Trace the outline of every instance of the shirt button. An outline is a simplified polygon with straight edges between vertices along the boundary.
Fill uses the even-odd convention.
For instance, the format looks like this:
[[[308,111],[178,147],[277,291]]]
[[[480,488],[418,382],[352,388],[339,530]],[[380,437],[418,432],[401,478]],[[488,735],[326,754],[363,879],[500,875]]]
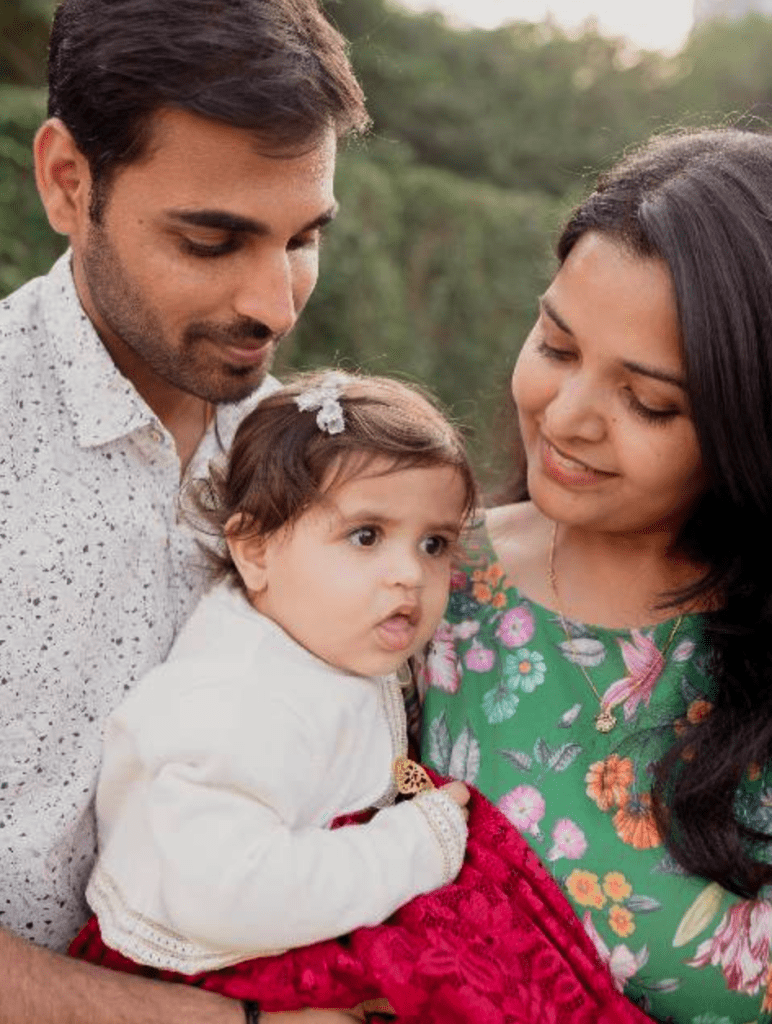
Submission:
[[[164,436],[161,431],[156,428],[152,428],[150,435],[152,440],[157,444],[162,444],[164,440]]]

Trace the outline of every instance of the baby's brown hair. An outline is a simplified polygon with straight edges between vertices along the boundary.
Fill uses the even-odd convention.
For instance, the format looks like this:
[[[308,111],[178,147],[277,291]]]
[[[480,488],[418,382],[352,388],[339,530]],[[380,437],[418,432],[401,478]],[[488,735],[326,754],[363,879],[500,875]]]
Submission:
[[[465,489],[464,518],[470,517],[478,498],[474,476],[460,432],[446,419],[431,396],[419,386],[394,379],[328,370],[294,375],[285,386],[264,398],[239,424],[225,467],[211,466],[209,479],[197,482],[192,495],[200,525],[206,525],[221,538],[228,534],[267,536],[295,522],[333,487],[361,473],[374,459],[387,459],[393,469],[450,466],[459,472]],[[234,583],[244,586],[225,544],[218,550],[207,550],[214,577],[230,577]],[[326,394],[335,398],[324,407],[332,412],[331,423],[320,406]],[[327,424],[320,427],[318,416]]]

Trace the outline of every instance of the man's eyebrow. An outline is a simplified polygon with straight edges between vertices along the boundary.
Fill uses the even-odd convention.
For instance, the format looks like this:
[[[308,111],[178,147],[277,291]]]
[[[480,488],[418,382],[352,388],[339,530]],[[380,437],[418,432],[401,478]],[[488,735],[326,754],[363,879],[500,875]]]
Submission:
[[[238,233],[267,236],[271,233],[271,228],[267,223],[222,210],[195,210],[173,209],[166,212],[169,218],[182,224],[197,227],[217,229]],[[335,203],[312,221],[302,226],[295,234],[299,235],[322,228],[333,220],[338,211],[338,204]]]
[[[567,323],[558,313],[546,295],[540,297],[539,301],[542,311],[553,320],[558,327],[565,333],[573,337],[573,332]]]

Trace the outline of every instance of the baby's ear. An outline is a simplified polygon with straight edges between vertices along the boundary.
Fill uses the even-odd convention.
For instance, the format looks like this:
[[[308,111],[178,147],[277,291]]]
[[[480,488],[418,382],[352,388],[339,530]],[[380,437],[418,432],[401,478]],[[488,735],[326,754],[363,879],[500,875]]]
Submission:
[[[240,532],[243,527],[243,517],[241,513],[236,513],[227,521],[224,531],[225,540],[234,563],[250,595],[258,595],[266,589],[268,583],[266,561],[266,551],[268,540],[265,536],[248,531]]]

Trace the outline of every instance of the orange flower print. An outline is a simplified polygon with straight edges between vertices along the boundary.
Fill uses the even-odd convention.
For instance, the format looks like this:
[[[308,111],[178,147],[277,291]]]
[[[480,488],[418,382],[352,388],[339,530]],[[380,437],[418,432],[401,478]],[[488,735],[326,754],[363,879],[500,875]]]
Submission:
[[[627,937],[635,931],[635,923],[633,914],[627,909],[617,905],[613,905],[610,910],[608,918],[610,927],[615,933],[621,937]]]
[[[504,576],[504,572],[498,564],[491,564],[484,572],[484,578],[491,586],[496,587]]]
[[[491,588],[486,584],[477,582],[472,585],[472,592],[475,599],[481,603],[486,603],[490,602],[492,595]]]
[[[757,762],[752,762],[748,765],[747,774],[750,782],[758,781],[761,777],[762,772],[760,764]]]
[[[582,906],[602,909],[607,901],[598,883],[598,875],[586,870],[576,869],[566,879],[566,888],[573,899]]]
[[[691,702],[687,710],[687,719],[690,724],[694,725],[698,724],[708,717],[711,711],[713,706],[711,702],[702,699],[698,699]]]
[[[620,839],[625,843],[637,849],[648,849],[660,846],[662,841],[657,828],[651,806],[651,796],[645,793],[631,795],[624,805],[613,815],[613,825]]]
[[[507,598],[505,593],[499,591],[493,595],[491,602],[492,607],[497,608],[503,608],[507,602]]]
[[[604,877],[602,886],[603,890],[610,899],[616,902],[621,903],[632,894],[632,887],[621,872],[616,871],[607,873]]]
[[[628,799],[628,790],[634,778],[633,761],[629,758],[621,758],[617,754],[613,754],[602,761],[591,764],[585,776],[587,795],[595,802],[600,810],[605,812],[614,807],[622,807]]]

